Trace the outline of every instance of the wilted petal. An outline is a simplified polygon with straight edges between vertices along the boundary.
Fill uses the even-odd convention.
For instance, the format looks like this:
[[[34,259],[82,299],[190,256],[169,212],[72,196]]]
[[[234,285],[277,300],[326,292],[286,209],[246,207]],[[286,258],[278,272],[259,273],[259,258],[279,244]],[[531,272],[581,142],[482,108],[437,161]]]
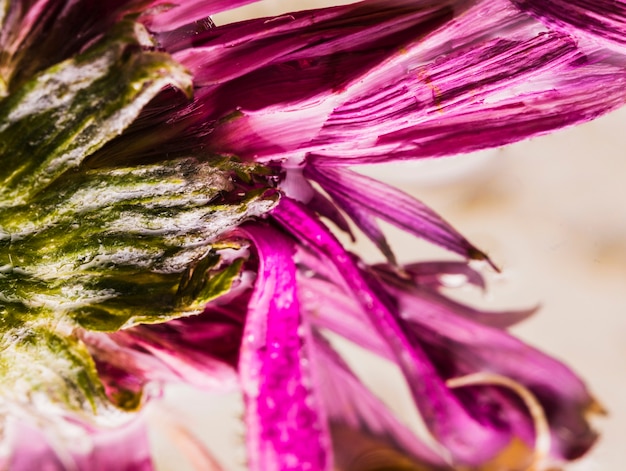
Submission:
[[[272,212],[272,216],[308,247],[333,264],[342,275],[353,296],[357,299],[372,324],[387,343],[406,378],[415,402],[431,431],[459,463],[474,464],[481,463],[495,455],[510,439],[509,431],[499,429],[490,424],[481,424],[467,412],[436,371],[421,346],[418,338],[400,318],[395,309],[393,300],[386,296],[384,290],[375,279],[359,269],[352,257],[318,220],[303,207],[285,196]]]
[[[370,87],[333,112],[311,149],[316,156],[310,162],[319,165],[344,165],[457,154],[510,143],[534,135],[594,118],[622,105],[625,100],[626,73],[622,59],[618,57],[602,62],[604,55],[583,54],[571,38],[555,33],[536,33],[536,25],[524,22],[510,33],[492,39],[442,52],[436,60],[419,48],[405,61],[383,67],[367,81]],[[349,147],[340,142],[351,142]]]
[[[259,224],[246,226],[244,231],[254,243],[259,257],[258,278],[249,304],[239,362],[239,372],[246,405],[247,442],[249,466],[251,470],[266,471],[280,471],[293,469],[328,470],[332,469],[332,454],[325,416],[315,392],[309,364],[310,335],[307,326],[301,319],[296,284],[296,268],[293,258],[294,244],[278,231]]]
[[[485,260],[487,256],[475,247],[435,212],[408,194],[370,178],[347,169],[329,168],[317,168],[310,164],[306,169],[306,175],[318,183],[341,205],[345,207],[349,215],[354,215],[355,223],[385,252],[390,251],[382,234],[366,216],[370,215],[384,220],[407,232],[468,258]]]
[[[182,382],[205,390],[222,391],[237,388],[236,367],[243,328],[243,319],[241,315],[245,310],[249,297],[248,293],[224,305],[210,303],[202,314],[173,320],[162,324],[138,326],[110,334],[82,331],[81,337],[96,360],[96,365],[109,397],[118,405],[127,408],[136,406],[145,385],[151,382],[162,384]]]
[[[364,70],[368,59],[379,58],[392,49],[394,44],[432,29],[432,22],[441,23],[452,16],[454,4],[461,4],[465,0],[447,0],[443,2],[407,1],[386,2],[378,0],[327,8],[294,12],[272,18],[260,18],[222,26],[205,32],[196,39],[193,48],[175,53],[175,57],[193,70],[199,85],[224,83],[256,70],[267,76],[263,83],[268,84],[279,77],[273,75],[280,69],[292,77],[307,80],[298,65],[318,72],[324,70],[315,66],[319,59],[327,70],[332,65],[335,73],[328,70],[324,78],[333,80],[331,84],[319,82],[317,87],[310,88],[294,87],[272,97],[256,94],[252,97],[241,97],[249,110],[250,99],[262,100],[269,107],[284,101],[287,96],[312,97],[330,85],[337,90],[345,80]],[[327,56],[341,54],[348,60],[356,51],[362,56],[357,62],[350,61],[352,70],[343,66],[335,57],[330,64],[323,59]],[[260,109],[259,101],[252,109]]]
[[[521,10],[529,13],[543,23],[566,34],[585,35],[592,38],[596,41],[611,47],[615,47],[626,53],[626,3],[622,0],[595,0],[591,1],[583,0],[511,0]]]
[[[455,154],[508,143],[596,117],[623,104],[626,81],[623,59],[591,46],[581,50],[575,37],[549,30],[506,0],[487,2],[371,2],[280,17],[273,22],[266,20],[210,30],[199,50],[180,51],[196,70],[207,70],[206,77],[219,82],[222,61],[201,60],[201,48],[216,49],[216,54],[232,54],[247,67],[223,71],[232,80],[215,88],[210,107],[219,121],[208,144],[217,152],[228,152],[264,162],[296,154],[309,153],[315,165],[342,165]],[[310,14],[312,25],[303,27],[293,36],[291,28],[299,25]]]
[[[429,470],[448,469],[445,460],[419,439],[391,413],[387,406],[368,390],[353,373],[348,366],[333,349],[320,335],[316,335],[314,341],[313,358],[315,366],[319,372],[320,394],[331,423],[335,427],[342,425],[355,430],[365,432],[375,437],[383,439],[411,456],[421,464],[427,464]],[[336,443],[337,454],[342,454],[342,449],[351,446],[347,443]]]
[[[478,371],[488,371],[509,378],[526,386],[535,394],[544,407],[553,435],[553,455],[567,459],[575,459],[588,450],[598,437],[586,420],[587,413],[598,410],[598,406],[581,380],[565,365],[516,339],[502,330],[477,323],[449,309],[446,305],[429,302],[423,295],[388,286],[400,304],[400,311],[422,343],[428,347],[428,352],[441,375],[448,378],[464,375]],[[459,394],[469,410],[489,402],[478,397],[487,398],[492,393],[481,391],[479,387]],[[506,413],[510,411],[510,404],[500,409]],[[509,422],[514,427],[516,422]]]

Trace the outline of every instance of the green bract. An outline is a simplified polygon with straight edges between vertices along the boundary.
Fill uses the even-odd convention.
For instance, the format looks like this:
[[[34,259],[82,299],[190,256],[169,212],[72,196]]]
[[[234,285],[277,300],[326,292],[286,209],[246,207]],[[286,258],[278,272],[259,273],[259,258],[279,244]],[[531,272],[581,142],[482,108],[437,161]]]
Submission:
[[[2,355],[0,362],[2,396],[19,402],[40,391],[52,402],[61,402],[73,409],[95,410],[106,401],[92,359],[74,333],[77,327],[110,332],[139,323],[152,323],[202,312],[207,301],[228,290],[242,263],[227,263],[220,255],[220,250],[239,247],[236,240],[216,242],[220,236],[250,216],[263,214],[273,206],[272,199],[262,198],[262,191],[249,189],[237,183],[254,168],[219,156],[197,155],[133,166],[103,158],[100,165],[84,165],[87,158],[121,133],[165,86],[191,93],[191,78],[183,68],[164,53],[154,52],[140,43],[141,27],[130,21],[123,21],[107,36],[76,57],[42,71],[0,101],[0,286]]]

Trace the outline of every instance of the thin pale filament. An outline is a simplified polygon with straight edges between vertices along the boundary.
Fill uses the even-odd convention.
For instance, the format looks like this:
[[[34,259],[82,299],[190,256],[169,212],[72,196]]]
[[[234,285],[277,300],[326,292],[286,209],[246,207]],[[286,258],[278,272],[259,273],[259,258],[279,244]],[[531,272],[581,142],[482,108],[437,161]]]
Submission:
[[[537,397],[526,387],[520,383],[507,377],[491,373],[480,372],[461,377],[449,379],[446,383],[448,387],[455,388],[476,385],[493,385],[502,386],[510,389],[520,397],[526,406],[530,414],[534,424],[535,434],[535,442],[533,459],[526,471],[536,471],[542,468],[541,465],[547,458],[551,445],[550,428],[544,410]]]

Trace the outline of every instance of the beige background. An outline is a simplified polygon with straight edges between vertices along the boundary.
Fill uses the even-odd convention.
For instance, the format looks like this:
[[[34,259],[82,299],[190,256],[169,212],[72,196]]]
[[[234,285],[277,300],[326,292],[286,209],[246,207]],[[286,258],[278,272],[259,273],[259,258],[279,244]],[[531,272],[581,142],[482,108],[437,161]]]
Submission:
[[[609,417],[596,422],[603,435],[601,442],[587,458],[568,467],[572,471],[617,471],[626,468],[626,447],[623,442],[626,429],[626,252],[626,156],[625,109],[591,123],[486,153],[445,159],[383,166],[370,173],[410,192],[442,214],[472,241],[490,254],[503,269],[502,276],[490,275],[491,289],[487,297],[469,292],[462,294],[481,307],[522,307],[541,303],[543,309],[533,318],[514,330],[522,338],[565,361],[583,376],[610,413]],[[182,470],[180,454],[173,451],[172,437],[164,433],[168,425],[178,421],[188,424],[228,470],[245,469],[240,399],[233,395],[208,397],[184,388],[173,388],[168,391],[166,403],[153,410],[153,434],[162,470]],[[397,372],[391,367],[356,352],[356,366],[367,374],[366,381],[415,424],[417,419],[408,415],[410,402],[403,388],[395,383]],[[214,20],[219,24],[239,18],[275,14],[310,5],[332,5],[340,2],[306,2],[266,1],[235,12],[217,16]],[[403,260],[432,259],[446,255],[404,234],[389,229],[390,241]],[[369,261],[378,259],[369,243],[361,243],[358,248]]]

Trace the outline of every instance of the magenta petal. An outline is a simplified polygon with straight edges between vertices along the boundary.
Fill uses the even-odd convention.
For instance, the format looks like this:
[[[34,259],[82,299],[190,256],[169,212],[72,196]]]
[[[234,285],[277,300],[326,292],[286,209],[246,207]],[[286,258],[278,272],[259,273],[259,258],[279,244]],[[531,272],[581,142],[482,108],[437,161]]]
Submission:
[[[383,279],[392,284],[403,286],[405,289],[396,287],[397,292],[402,293],[407,303],[413,298],[417,306],[430,312],[446,312],[456,316],[460,316],[474,322],[501,329],[506,329],[530,317],[537,311],[538,307],[516,310],[507,310],[489,311],[476,309],[448,298],[437,290],[440,284],[433,289],[419,279],[421,275],[414,276],[410,268],[405,270],[405,274],[413,275],[413,283],[408,283],[404,280],[399,280],[395,271],[389,267],[378,265],[374,269]]]
[[[237,382],[235,371],[243,327],[242,313],[245,309],[249,294],[245,294],[224,305],[210,303],[203,314],[169,321],[163,324],[143,325],[113,333],[103,333],[82,331],[80,335],[95,359],[98,371],[108,394],[115,402],[127,393],[139,394],[146,384],[153,381],[159,383],[184,383],[208,390],[227,390],[236,388]]]
[[[359,205],[354,199],[347,197],[336,192],[329,192],[335,202],[350,218],[357,226],[376,246],[385,257],[392,265],[396,265],[396,258],[384,234],[378,224],[372,211]]]
[[[478,464],[494,456],[510,439],[510,433],[490,426],[484,427],[468,414],[455,395],[450,391],[434,368],[413,332],[411,332],[395,311],[392,300],[385,297],[384,289],[370,276],[358,268],[354,260],[328,230],[305,208],[287,197],[281,199],[280,204],[272,210],[272,215],[292,234],[335,266],[341,273],[352,294],[359,302],[378,332],[387,342],[407,380],[415,401],[426,423],[434,435],[450,452],[458,463]]]
[[[338,228],[350,236],[351,239],[354,243],[355,239],[348,222],[344,216],[335,205],[335,204],[318,191],[315,191],[312,199],[309,201],[308,206],[321,216],[326,218],[333,222]]]
[[[315,142],[308,146],[318,165],[343,165],[456,154],[509,143],[558,128],[589,120],[623,105],[626,74],[622,58],[589,48],[582,52],[574,38],[555,32],[541,32],[546,27],[513,8],[508,1],[477,2],[474,7],[440,29],[407,47],[404,52],[372,69],[348,92],[351,98],[334,110]]]
[[[373,241],[383,248],[388,247],[381,232],[373,230],[368,220],[358,216],[360,212],[380,218],[410,233],[468,258],[487,259],[486,255],[471,244],[450,225],[432,210],[408,194],[370,178],[347,169],[326,167],[318,168],[314,165],[307,165],[306,175],[321,185],[342,206],[345,202],[348,214],[356,216],[355,221]],[[351,206],[359,211],[350,211]]]
[[[514,380],[528,387],[537,397],[544,408],[553,433],[553,454],[566,459],[575,459],[588,450],[596,440],[597,435],[590,427],[586,419],[587,412],[593,410],[597,405],[582,381],[565,365],[518,340],[504,331],[474,322],[449,309],[445,304],[436,305],[423,298],[423,294],[407,293],[404,289],[390,288],[392,293],[399,300],[402,315],[425,345],[445,377],[461,376],[478,371],[488,371]],[[471,393],[459,392],[470,398],[466,402],[469,408],[482,404]]]
[[[385,438],[397,447],[410,455],[422,464],[428,464],[430,469],[449,469],[444,460],[420,440],[390,412],[386,405],[375,396],[364,386],[340,357],[333,349],[329,343],[317,334],[314,341],[315,347],[313,357],[316,367],[320,371],[321,397],[330,420],[333,425],[342,424],[354,429],[365,431],[376,437]]]
[[[302,323],[297,293],[293,243],[278,231],[262,225],[248,225],[242,230],[253,242],[257,250],[259,261],[258,276],[248,310],[239,363],[239,372],[246,405],[247,444],[250,470],[266,471],[301,470],[321,471],[332,469],[331,445],[325,417],[314,392],[310,368],[308,364],[309,335],[301,331],[308,328]]]
[[[521,10],[529,13],[543,23],[564,33],[576,35],[580,34],[589,36],[610,46],[618,46],[622,52],[626,52],[626,3],[622,0],[512,0],[515,5]]]
[[[359,302],[352,296],[338,287],[337,283],[314,278],[309,278],[301,282],[300,295],[302,309],[310,315],[311,322],[316,328],[329,330],[358,345],[391,361],[395,360],[394,353],[367,316]]]
[[[194,70],[198,84],[224,84],[215,91],[222,115],[231,116],[236,110],[242,114],[237,119],[224,121],[217,127],[209,145],[219,152],[231,152],[245,158],[274,159],[278,153],[302,148],[314,139],[332,110],[350,96],[346,94],[347,87],[370,69],[394,54],[407,42],[421,36],[453,16],[453,5],[461,2],[457,0],[435,3],[424,1],[401,1],[395,2],[367,1],[350,5],[290,14],[271,19],[264,19],[216,28],[204,35],[197,49],[177,52],[174,56]]]
[[[442,22],[453,15],[452,6],[460,0],[446,0],[437,5],[424,1],[401,1],[391,2],[369,1],[334,7],[294,12],[272,18],[260,18],[218,27],[195,39],[195,48],[184,51],[175,51],[178,59],[193,70],[200,85],[223,83],[256,70],[265,69],[261,75],[272,76],[280,69],[289,75],[298,70],[298,64],[306,68],[313,66],[313,70],[319,72],[325,71],[326,79],[334,75],[333,86],[340,87],[345,79],[364,69],[364,59],[379,58],[404,39],[413,38],[432,28],[432,23]],[[283,101],[285,96],[312,96],[320,87],[305,89],[295,87],[277,96],[263,97],[260,92],[256,97],[270,105]],[[321,58],[329,58],[341,53],[343,61],[334,58],[320,70],[313,65]],[[352,68],[341,67],[345,60],[350,61]],[[355,63],[350,60],[355,53],[359,55]],[[304,79],[303,73],[297,73],[294,78]],[[323,86],[318,76],[314,81]],[[278,70],[266,70],[271,66]]]

